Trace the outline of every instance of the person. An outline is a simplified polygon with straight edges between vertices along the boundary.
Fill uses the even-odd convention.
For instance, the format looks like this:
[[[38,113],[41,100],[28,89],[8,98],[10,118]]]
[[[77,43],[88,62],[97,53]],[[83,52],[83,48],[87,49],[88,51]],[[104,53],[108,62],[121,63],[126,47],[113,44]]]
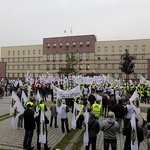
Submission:
[[[102,116],[106,117],[107,109],[107,102],[108,98],[107,94],[103,94],[105,95],[102,95]]]
[[[113,111],[113,109],[115,102],[114,95],[113,94],[111,95],[110,96],[107,101],[108,107],[108,109],[107,116],[109,111]]]
[[[114,113],[110,111],[108,113],[108,118],[102,122],[101,130],[103,131],[104,135],[104,150],[109,150],[109,144],[111,144],[111,146],[112,150],[116,150],[117,148],[117,140],[116,135],[118,131],[118,124],[115,120],[114,117]]]
[[[130,103],[129,99],[127,98],[125,98],[126,103],[127,102],[125,107],[125,111],[124,122],[124,127],[125,127],[129,124],[132,117],[133,111],[134,113],[134,108],[133,107]]]
[[[84,115],[85,110],[85,106],[83,105],[83,101],[81,101],[80,100],[79,105],[82,109],[80,113],[79,118],[77,120],[77,128],[81,129],[83,124],[84,118],[83,113]]]
[[[68,115],[69,109],[67,105],[66,106],[66,102],[64,98],[62,101],[63,102],[61,110],[60,119],[61,117],[61,125],[62,133],[66,132],[65,131],[65,129],[64,124],[66,127],[66,131],[69,132],[70,132],[69,128],[68,119]]]
[[[95,115],[95,118],[98,119],[99,119],[99,118],[101,114],[101,106],[99,100],[96,100],[96,104],[95,102],[92,106],[92,111]]]
[[[37,126],[37,150],[41,150],[41,143],[39,142],[40,128],[40,119],[41,111],[42,111],[40,108],[38,116],[35,117],[35,119]],[[50,150],[50,149],[47,144],[47,133],[48,135],[47,128],[47,124],[49,124],[49,121],[46,115],[44,113],[45,121],[45,126],[46,130],[45,128],[46,132],[46,143],[44,145],[44,150]]]
[[[132,130],[131,125],[131,121],[123,130],[123,135],[126,136],[125,142],[124,145],[124,150],[131,150],[131,132]],[[144,136],[142,128],[138,126],[138,120],[136,117],[135,121],[136,119],[136,127],[138,142],[138,148],[140,144],[140,141],[141,143],[144,139]]]
[[[56,103],[56,99],[55,101],[54,99],[53,104],[50,105],[51,116],[50,121],[50,127],[52,127],[53,121],[53,117],[54,119],[54,124],[55,128],[58,128],[57,123],[57,114]]]
[[[94,94],[91,93],[88,98],[89,103],[90,101],[90,106],[92,106],[96,100],[96,96],[95,98]]]
[[[115,119],[118,123],[118,133],[121,133],[120,129],[121,130],[122,121],[124,117],[125,113],[125,109],[123,105],[122,104],[122,99],[119,99],[118,103],[114,105],[114,109]]]
[[[32,139],[35,128],[35,124],[34,113],[33,106],[29,103],[28,105],[27,103],[27,108],[24,112],[24,124],[25,134],[23,144],[23,148],[28,150],[32,150],[33,148],[32,146],[31,148]]]
[[[93,112],[89,112],[90,117],[89,118],[88,127],[89,137],[89,141],[87,147],[86,145],[86,150],[89,150],[90,148],[90,143],[92,146],[92,150],[96,150],[96,146],[97,134],[99,133],[100,129],[100,125],[98,121],[95,117],[95,114]]]

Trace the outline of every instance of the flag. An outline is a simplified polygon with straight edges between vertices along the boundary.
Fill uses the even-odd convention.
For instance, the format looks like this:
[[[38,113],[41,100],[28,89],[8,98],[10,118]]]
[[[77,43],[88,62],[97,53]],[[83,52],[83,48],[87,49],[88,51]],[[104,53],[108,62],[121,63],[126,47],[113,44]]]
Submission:
[[[130,99],[130,103],[133,107],[136,113],[139,114],[140,112],[140,103],[139,96],[136,90],[131,97]]]
[[[46,142],[46,129],[45,118],[44,113],[41,109],[40,118],[40,130],[39,139],[39,143],[41,143],[45,144]]]
[[[89,139],[88,125],[89,117],[89,112],[88,114],[87,109],[84,114],[84,135],[83,139],[84,143],[84,147],[86,147],[88,145]]]
[[[27,96],[26,96],[24,91],[22,89],[21,101],[23,108],[25,105],[25,104],[28,100]]]
[[[18,97],[14,91],[13,90],[12,94],[10,108],[10,115],[12,115],[11,125],[14,130],[16,127],[17,118],[22,114],[23,114],[24,110],[24,109],[21,102],[20,101],[19,97]]]
[[[62,99],[57,91],[56,104],[56,108],[58,113],[58,117],[60,117],[62,106]]]
[[[28,99],[30,96],[30,88],[32,88],[28,85],[27,89],[28,93]]]
[[[74,104],[74,108],[72,118],[72,128],[75,129],[76,127],[76,122],[82,110],[82,106],[81,108],[75,101]]]
[[[42,99],[40,95],[39,90],[37,90],[37,93],[36,100],[37,98],[36,103],[36,112],[38,112],[40,106],[40,102]]]
[[[132,115],[131,122],[131,150],[138,150],[138,140],[137,135],[136,124],[135,115],[135,111]]]

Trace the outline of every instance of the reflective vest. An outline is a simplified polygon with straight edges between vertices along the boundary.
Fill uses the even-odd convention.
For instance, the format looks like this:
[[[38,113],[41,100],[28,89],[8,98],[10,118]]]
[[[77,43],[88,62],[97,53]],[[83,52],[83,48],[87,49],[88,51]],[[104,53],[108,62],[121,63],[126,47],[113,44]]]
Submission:
[[[101,105],[96,103],[92,105],[92,111],[95,115],[95,116],[99,117],[101,114]]]
[[[39,106],[41,107],[39,108],[45,112],[45,104],[40,104]]]
[[[86,107],[82,104],[79,104],[80,108],[81,106],[82,108],[80,115],[83,115],[84,113],[84,107]]]

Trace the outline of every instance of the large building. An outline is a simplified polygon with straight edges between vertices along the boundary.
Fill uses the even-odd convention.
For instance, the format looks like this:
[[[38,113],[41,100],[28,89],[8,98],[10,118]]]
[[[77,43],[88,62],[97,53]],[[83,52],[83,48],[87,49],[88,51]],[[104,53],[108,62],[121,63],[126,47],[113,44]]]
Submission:
[[[62,37],[44,38],[42,45],[17,46],[1,47],[1,56],[2,62],[6,62],[6,77],[13,78],[23,78],[28,69],[30,70],[30,76],[35,78],[36,69],[39,75],[43,75],[47,72],[54,76],[58,76],[59,69],[65,65],[66,55],[71,52],[76,53],[79,57],[81,61],[79,65],[80,73],[86,74],[95,71],[96,73],[108,75],[115,77],[125,78],[125,74],[122,74],[119,68],[120,59],[121,55],[125,53],[125,49],[128,49],[130,54],[135,56],[136,60],[135,61],[136,66],[135,69],[135,73],[129,76],[132,79],[139,79],[141,75],[150,80],[150,39],[132,40],[103,41],[97,41],[95,35],[83,35],[81,36],[68,36]]]

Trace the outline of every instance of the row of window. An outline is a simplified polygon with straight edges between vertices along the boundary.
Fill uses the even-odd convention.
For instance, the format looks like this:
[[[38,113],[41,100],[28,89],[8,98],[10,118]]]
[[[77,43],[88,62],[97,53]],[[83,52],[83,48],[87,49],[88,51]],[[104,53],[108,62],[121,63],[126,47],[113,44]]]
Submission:
[[[133,54],[135,55],[133,55],[135,59],[145,59],[145,54],[139,55]],[[111,60],[117,59],[116,57],[115,59],[115,55],[111,55],[111,57],[108,57],[108,55],[107,55],[103,56],[104,61],[105,60],[108,60],[108,58]],[[97,60],[101,60],[100,54],[98,57],[97,55]],[[121,59],[121,55],[120,54],[118,58],[120,60]],[[138,57],[141,56],[141,58]]]
[[[7,77],[18,77],[16,78],[21,77],[19,78],[25,77],[25,73],[9,73],[8,72]],[[114,73],[110,74],[109,75],[115,78],[117,75]],[[136,78],[137,80],[137,73],[135,73],[133,75],[135,80]],[[35,73],[31,74],[30,72],[30,76],[34,78],[35,77]],[[118,78],[122,78],[122,73],[119,73],[118,76]],[[42,74],[43,73],[38,73],[38,76],[41,76]],[[145,74],[143,73],[142,72],[142,76],[145,77]],[[108,74],[107,73],[103,74],[107,76]],[[53,73],[54,78],[55,77],[55,73]]]
[[[8,51],[8,55],[11,56],[9,55],[17,55],[15,54],[16,52],[19,56],[21,53],[21,51],[23,56],[24,54],[25,56],[26,50],[20,51],[19,49],[18,51]],[[36,54],[36,50],[31,51],[33,50],[31,50],[26,51],[28,52],[27,54],[30,55],[31,54],[35,55]],[[38,54],[41,54],[41,49],[39,49],[38,52]],[[12,52],[12,54],[10,53]]]
[[[70,47],[69,46],[71,43],[67,42],[64,44],[66,47]],[[79,46],[83,46],[84,43],[81,41],[79,43],[78,42]],[[72,47],[73,45],[75,47],[77,45],[77,42],[72,42]],[[89,46],[90,45],[90,41],[86,41],[86,45]],[[62,47],[63,45],[63,43],[61,41],[59,44],[59,47]],[[47,43],[47,48],[50,48],[51,46],[51,44],[49,43]],[[54,42],[53,44],[52,42],[52,46],[55,47],[58,45]]]
[[[22,57],[24,58],[14,58],[2,59],[2,62],[22,62],[20,61],[25,62],[36,61],[40,62],[41,60],[41,58],[39,57],[30,57],[26,58]]]
[[[16,65],[18,66],[12,65],[13,66],[8,65],[8,69],[35,69],[33,70],[37,69],[41,69],[41,66],[40,68],[41,65]],[[50,65],[51,64],[47,64],[46,67],[47,70],[52,69],[56,69],[57,67],[56,66],[58,65],[54,64]],[[97,69],[101,69],[101,67],[102,65],[104,69],[108,69],[108,64],[102,64],[104,65],[100,64],[97,64]],[[79,67],[79,69],[81,69],[85,67],[87,68],[85,69],[89,69],[90,68],[90,64],[86,64],[86,66],[80,64]],[[119,69],[115,67],[115,64],[111,64],[111,69]],[[145,69],[145,64],[139,64],[141,65],[141,69]],[[63,67],[62,63],[61,65],[60,63],[58,66],[59,69]],[[135,68],[136,70],[138,67],[136,63]],[[118,68],[118,65],[117,66]]]
[[[139,50],[145,51],[145,45],[142,45],[141,49],[140,47]],[[138,46],[136,45],[134,45],[134,51],[137,51],[138,50]],[[104,52],[107,52],[108,51],[108,47],[106,45],[104,48]],[[111,46],[111,51],[114,52],[115,50],[115,46]],[[101,52],[101,47],[97,47],[97,52]],[[120,51],[124,50],[123,49],[122,46],[119,46],[118,49]],[[130,47],[128,46],[127,45],[125,49],[130,50]]]

